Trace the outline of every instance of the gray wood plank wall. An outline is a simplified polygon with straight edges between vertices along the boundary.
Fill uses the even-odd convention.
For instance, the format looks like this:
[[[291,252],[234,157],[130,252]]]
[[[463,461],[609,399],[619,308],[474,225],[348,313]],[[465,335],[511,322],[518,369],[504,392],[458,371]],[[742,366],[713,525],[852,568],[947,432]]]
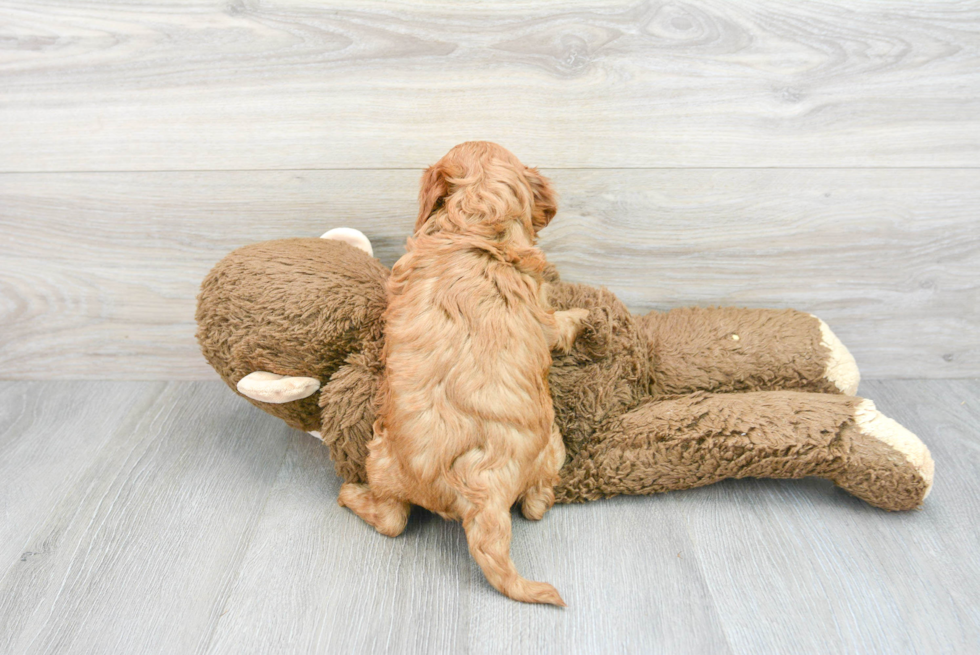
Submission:
[[[418,173],[459,140],[495,139],[552,177],[563,197],[562,211],[541,242],[568,279],[607,285],[637,311],[696,304],[796,307],[823,316],[853,350],[866,377],[965,377],[980,374],[980,2],[621,2],[379,3],[210,1],[79,3],[0,0],[0,378],[204,379],[213,377],[194,345],[192,313],[197,284],[211,265],[232,248],[257,240],[317,234],[339,224],[359,227],[371,237],[383,262],[394,262],[412,223]]]

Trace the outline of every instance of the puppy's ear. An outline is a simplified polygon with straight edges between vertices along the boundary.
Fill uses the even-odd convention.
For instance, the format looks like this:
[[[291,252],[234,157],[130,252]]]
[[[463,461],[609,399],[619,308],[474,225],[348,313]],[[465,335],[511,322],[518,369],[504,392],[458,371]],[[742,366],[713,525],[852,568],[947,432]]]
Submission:
[[[526,174],[533,193],[532,224],[536,232],[549,224],[557,212],[557,195],[548,179],[539,173],[538,169],[527,167]]]
[[[442,201],[449,192],[449,186],[446,167],[440,162],[428,168],[422,176],[419,195],[419,213],[414,229],[417,234],[435,210],[440,206]]]

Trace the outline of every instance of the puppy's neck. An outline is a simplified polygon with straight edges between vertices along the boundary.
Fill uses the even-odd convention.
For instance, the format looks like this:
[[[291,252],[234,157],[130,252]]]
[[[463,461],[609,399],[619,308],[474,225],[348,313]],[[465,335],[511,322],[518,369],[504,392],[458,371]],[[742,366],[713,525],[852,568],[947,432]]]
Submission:
[[[525,248],[535,246],[536,236],[529,218],[525,216],[517,216],[492,219],[492,222],[483,216],[453,214],[440,207],[429,219],[417,235],[457,235],[484,239],[512,247]]]
[[[473,222],[462,223],[438,211],[430,220],[422,231],[407,240],[406,247],[408,253],[425,244],[438,250],[445,248],[452,250],[462,248],[482,251],[514,266],[523,272],[539,277],[543,272],[546,262],[543,253],[535,246],[536,238],[532,228],[519,218],[492,224]]]
[[[505,227],[501,232],[497,240],[509,247],[520,248],[529,248],[535,246],[536,238],[532,231],[529,235],[527,229],[518,218],[506,223]]]
[[[533,231],[527,230],[519,219],[508,222],[505,228],[499,231],[496,239],[488,240],[485,249],[492,252],[500,259],[509,263],[524,273],[530,274],[536,277],[540,277],[546,264],[543,254],[535,245],[536,240]]]

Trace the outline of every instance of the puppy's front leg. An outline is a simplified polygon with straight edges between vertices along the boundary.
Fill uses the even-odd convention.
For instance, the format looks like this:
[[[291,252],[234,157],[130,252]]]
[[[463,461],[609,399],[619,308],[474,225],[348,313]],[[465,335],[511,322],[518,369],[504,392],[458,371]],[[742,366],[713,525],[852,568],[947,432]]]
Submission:
[[[540,306],[548,312],[542,323],[551,350],[567,353],[582,330],[582,323],[589,314],[589,310],[581,308],[557,311],[552,311],[549,298],[551,287],[550,283],[542,282],[538,288],[538,298]]]
[[[545,322],[545,332],[551,349],[566,354],[571,348],[575,340],[582,331],[584,319],[588,317],[590,311],[581,307],[567,310],[555,311],[549,315],[551,320]]]

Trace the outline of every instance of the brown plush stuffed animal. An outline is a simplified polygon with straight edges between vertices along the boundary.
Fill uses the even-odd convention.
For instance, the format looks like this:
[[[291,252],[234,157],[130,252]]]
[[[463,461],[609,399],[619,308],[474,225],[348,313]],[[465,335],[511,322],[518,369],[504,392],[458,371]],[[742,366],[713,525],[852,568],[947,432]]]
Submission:
[[[791,310],[685,308],[635,317],[609,290],[565,282],[551,269],[554,308],[588,307],[587,326],[568,355],[555,355],[550,378],[556,416],[569,455],[555,490],[558,502],[578,502],[623,494],[647,494],[706,485],[727,478],[756,477],[782,478],[823,477],[874,506],[893,511],[919,507],[931,489],[934,465],[926,446],[911,432],[876,410],[872,402],[854,396],[860,378],[853,358],[823,322],[811,315]],[[355,230],[340,228],[317,238],[286,239],[242,247],[219,262],[204,281],[197,305],[198,339],[206,358],[227,384],[254,404],[297,428],[315,433],[329,447],[339,475],[347,482],[365,482],[364,462],[375,416],[374,399],[380,373],[387,269],[372,257],[369,240]]]

